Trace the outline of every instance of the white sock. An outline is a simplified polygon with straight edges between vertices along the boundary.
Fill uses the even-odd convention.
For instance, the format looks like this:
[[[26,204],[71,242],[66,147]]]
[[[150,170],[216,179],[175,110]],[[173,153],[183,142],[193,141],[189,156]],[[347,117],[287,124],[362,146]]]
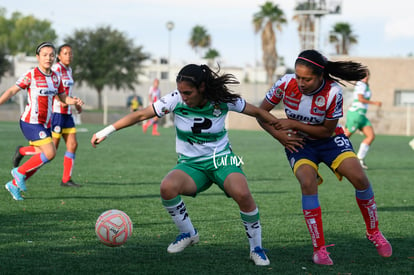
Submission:
[[[361,143],[358,151],[357,157],[361,160],[363,160],[366,156],[369,150],[370,146],[370,145],[363,143]]]
[[[250,212],[244,212],[240,211],[241,216],[243,224],[245,228],[249,243],[250,247],[250,250],[253,251],[255,247],[260,246],[258,247],[262,247],[261,227],[260,222],[259,212],[257,208],[256,209]]]
[[[177,204],[173,206],[164,206],[172,218],[175,224],[181,233],[190,233],[191,236],[195,235],[195,230],[188,214],[186,208],[185,204],[181,199],[180,202]]]

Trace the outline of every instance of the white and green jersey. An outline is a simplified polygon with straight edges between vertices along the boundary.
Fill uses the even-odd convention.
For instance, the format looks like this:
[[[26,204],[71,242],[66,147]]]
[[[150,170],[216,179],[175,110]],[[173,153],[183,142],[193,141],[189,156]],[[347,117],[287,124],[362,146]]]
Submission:
[[[230,145],[227,132],[225,128],[225,119],[229,111],[242,112],[246,105],[245,99],[240,98],[233,103],[207,103],[203,108],[191,108],[186,105],[182,99],[180,94],[177,90],[167,95],[166,95],[152,105],[158,118],[172,112],[175,114],[174,118],[174,122],[176,129],[176,151],[179,157],[179,160],[192,159],[196,158],[200,161],[226,154],[230,152]]]
[[[353,94],[353,101],[349,109],[349,111],[353,112],[357,112],[360,114],[365,115],[367,111],[368,107],[368,104],[367,104],[360,102],[358,98],[360,94],[363,95],[364,99],[369,100],[370,100],[372,94],[368,84],[362,81],[358,81],[355,86]]]

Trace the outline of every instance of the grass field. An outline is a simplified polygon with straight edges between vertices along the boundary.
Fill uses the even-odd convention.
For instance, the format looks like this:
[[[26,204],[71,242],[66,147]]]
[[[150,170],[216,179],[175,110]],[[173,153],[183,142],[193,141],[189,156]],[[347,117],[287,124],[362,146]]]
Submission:
[[[184,197],[190,216],[200,235],[200,243],[178,254],[171,255],[166,252],[167,245],[176,238],[177,231],[170,217],[161,205],[159,194],[159,182],[176,162],[174,129],[162,127],[160,138],[143,134],[139,126],[130,127],[114,134],[95,150],[90,146],[91,135],[102,127],[97,125],[80,125],[78,135],[79,145],[73,179],[83,187],[76,189],[60,187],[64,147],[59,148],[57,157],[38,171],[28,182],[24,201],[14,201],[3,185],[0,189],[0,274],[163,274],[414,274],[414,198],[413,176],[414,151],[407,145],[411,137],[395,136],[378,136],[367,159],[369,169],[367,173],[373,185],[377,202],[381,229],[392,244],[394,252],[391,258],[380,258],[373,245],[365,238],[365,227],[354,196],[354,190],[346,180],[339,182],[325,166],[320,167],[325,182],[319,189],[327,244],[335,243],[329,250],[334,263],[331,267],[314,265],[311,260],[312,247],[301,209],[301,198],[299,186],[290,169],[281,146],[264,132],[246,131],[229,131],[235,153],[243,159],[251,190],[260,210],[264,244],[271,262],[269,267],[256,267],[249,260],[248,242],[241,222],[237,205],[214,186],[196,198]],[[131,218],[134,225],[133,235],[124,246],[116,248],[105,247],[97,240],[94,230],[95,222],[101,212],[112,208],[124,210]],[[27,144],[16,123],[0,122],[0,179],[3,184],[10,180],[11,158],[17,145]],[[357,147],[362,137],[357,135],[351,139]]]

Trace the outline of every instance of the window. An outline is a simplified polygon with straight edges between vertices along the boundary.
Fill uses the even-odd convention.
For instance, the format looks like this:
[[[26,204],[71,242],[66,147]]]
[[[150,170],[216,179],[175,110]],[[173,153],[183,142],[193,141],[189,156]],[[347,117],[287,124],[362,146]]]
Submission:
[[[414,90],[397,90],[395,91],[394,100],[394,105],[397,106],[405,106],[409,105],[414,106]]]

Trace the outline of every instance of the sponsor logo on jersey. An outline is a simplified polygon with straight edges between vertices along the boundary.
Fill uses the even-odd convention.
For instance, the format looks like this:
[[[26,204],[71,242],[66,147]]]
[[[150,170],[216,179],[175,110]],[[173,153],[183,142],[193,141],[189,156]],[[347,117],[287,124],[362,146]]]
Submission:
[[[215,149],[213,154],[213,158],[214,166],[217,170],[218,167],[233,166],[238,166],[244,165],[243,158],[239,156],[235,155],[228,155],[220,156],[216,156],[216,149]]]

